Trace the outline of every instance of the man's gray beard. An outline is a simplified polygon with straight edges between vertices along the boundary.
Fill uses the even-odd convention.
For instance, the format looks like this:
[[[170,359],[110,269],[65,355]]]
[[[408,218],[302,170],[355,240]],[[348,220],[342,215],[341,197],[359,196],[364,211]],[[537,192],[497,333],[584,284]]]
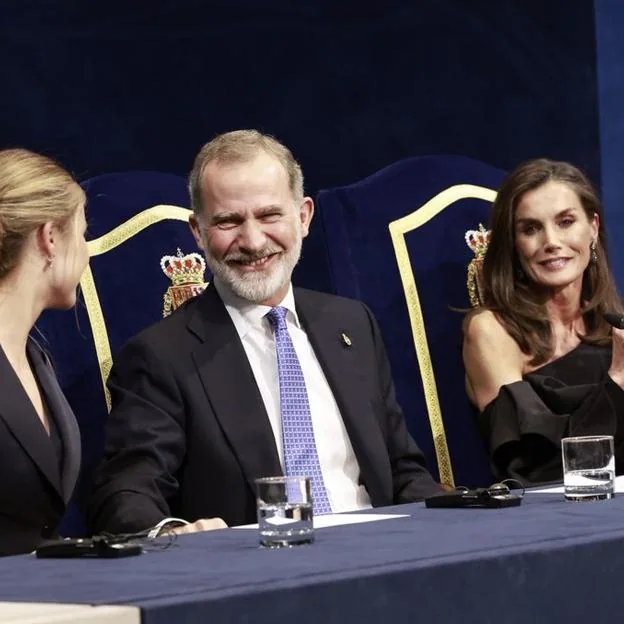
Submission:
[[[241,274],[226,262],[217,260],[206,251],[205,255],[207,264],[212,273],[218,280],[232,291],[235,295],[253,303],[260,304],[272,298],[290,282],[293,270],[300,258],[302,243],[302,239],[300,236],[290,251],[282,254],[276,264],[268,274],[260,271]]]

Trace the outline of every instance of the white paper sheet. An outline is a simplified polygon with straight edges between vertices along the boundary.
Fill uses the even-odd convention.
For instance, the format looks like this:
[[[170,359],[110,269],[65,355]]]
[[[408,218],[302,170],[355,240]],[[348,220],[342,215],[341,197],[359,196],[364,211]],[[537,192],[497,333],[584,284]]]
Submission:
[[[408,514],[326,514],[314,518],[313,523],[315,529],[344,525],[378,521],[399,518],[408,517]],[[241,529],[258,529],[258,524],[251,524],[234,527],[232,528]]]

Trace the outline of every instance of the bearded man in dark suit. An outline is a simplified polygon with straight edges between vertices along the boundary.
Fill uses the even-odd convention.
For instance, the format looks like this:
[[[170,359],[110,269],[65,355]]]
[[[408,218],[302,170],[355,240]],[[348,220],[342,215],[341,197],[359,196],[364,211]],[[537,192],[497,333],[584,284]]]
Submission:
[[[90,508],[92,529],[122,532],[142,530],[173,514],[194,523],[185,531],[227,525],[248,524],[256,520],[254,479],[288,473],[292,443],[285,439],[280,391],[286,381],[276,351],[276,327],[271,310],[279,310],[304,380],[305,417],[313,436],[312,448],[306,448],[321,473],[313,486],[325,502],[324,511],[337,512],[416,501],[440,490],[425,468],[423,455],[408,432],[401,409],[397,403],[389,365],[377,323],[364,303],[294,287],[290,281],[315,209],[311,198],[304,196],[302,170],[288,149],[273,138],[250,129],[222,134],[201,148],[189,180],[193,211],[189,224],[215,278],[204,293],[130,341],[117,357],[109,381],[113,407],[107,425],[106,458],[98,472]]]

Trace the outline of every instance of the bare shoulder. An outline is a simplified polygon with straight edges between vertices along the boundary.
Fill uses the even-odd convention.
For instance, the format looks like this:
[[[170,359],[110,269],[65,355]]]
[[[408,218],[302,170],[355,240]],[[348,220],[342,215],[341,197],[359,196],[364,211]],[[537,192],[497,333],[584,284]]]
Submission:
[[[464,323],[464,347],[469,346],[479,349],[484,346],[500,348],[507,350],[520,350],[517,344],[507,331],[496,315],[491,310],[483,309],[470,314],[466,319]]]
[[[463,356],[466,373],[466,386],[470,399],[481,410],[498,395],[502,385],[521,380],[526,356],[494,313],[488,310],[480,310],[467,317],[464,326]]]

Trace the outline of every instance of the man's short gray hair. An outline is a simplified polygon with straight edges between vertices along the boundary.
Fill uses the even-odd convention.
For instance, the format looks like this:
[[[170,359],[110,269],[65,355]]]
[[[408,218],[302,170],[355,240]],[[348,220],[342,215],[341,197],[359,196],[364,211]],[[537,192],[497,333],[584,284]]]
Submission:
[[[201,199],[201,179],[206,166],[213,161],[222,164],[231,164],[247,162],[255,157],[259,151],[263,151],[277,159],[283,166],[288,176],[289,187],[294,199],[298,201],[302,200],[304,195],[302,170],[289,149],[272,136],[252,129],[245,129],[228,132],[218,135],[202,147],[195,159],[193,167],[189,177],[189,189],[191,200],[191,206],[195,214],[200,216],[202,212]]]

